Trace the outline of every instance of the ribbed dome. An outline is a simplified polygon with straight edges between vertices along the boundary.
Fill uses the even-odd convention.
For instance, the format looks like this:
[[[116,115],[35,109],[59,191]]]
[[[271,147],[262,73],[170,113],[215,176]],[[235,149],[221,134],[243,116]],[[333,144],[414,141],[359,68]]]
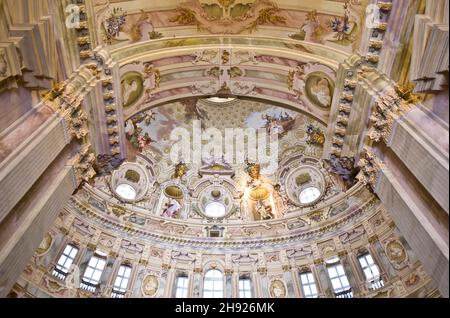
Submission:
[[[264,187],[255,187],[250,193],[250,197],[254,200],[258,201],[267,199],[270,195],[270,194],[269,190]]]
[[[178,199],[183,198],[183,193],[181,189],[179,187],[175,186],[169,186],[165,188],[164,192],[168,197]]]

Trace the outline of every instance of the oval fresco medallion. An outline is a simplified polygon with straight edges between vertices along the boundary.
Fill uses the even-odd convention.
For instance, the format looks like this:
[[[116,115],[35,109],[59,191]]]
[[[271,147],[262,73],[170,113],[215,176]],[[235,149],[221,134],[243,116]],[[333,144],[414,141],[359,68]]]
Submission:
[[[322,72],[313,72],[308,74],[305,80],[305,93],[309,101],[315,105],[320,107],[327,108],[331,107],[332,100],[334,91],[334,83],[329,76]]]
[[[286,288],[284,284],[281,280],[277,279],[275,280],[273,280],[270,285],[270,296],[273,298],[285,298],[286,296]]]
[[[158,278],[154,275],[147,275],[144,279],[142,285],[142,293],[146,296],[153,297],[155,296],[157,292],[159,287],[159,283]]]
[[[393,240],[386,244],[386,253],[388,257],[391,262],[396,264],[400,264],[404,263],[407,259],[407,254],[405,249],[401,243],[397,240]]]
[[[142,75],[138,72],[134,71],[130,71],[122,75],[121,80],[121,86],[123,102],[123,107],[128,107],[132,105],[138,101],[142,97],[144,90],[143,86],[144,80]]]

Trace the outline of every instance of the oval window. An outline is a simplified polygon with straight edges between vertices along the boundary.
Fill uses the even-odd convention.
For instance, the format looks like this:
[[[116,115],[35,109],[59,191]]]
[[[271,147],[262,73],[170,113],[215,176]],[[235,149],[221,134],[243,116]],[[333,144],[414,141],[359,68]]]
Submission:
[[[222,217],[226,214],[226,210],[225,206],[221,203],[217,202],[210,202],[205,208],[205,215],[209,216],[207,217],[217,218]]]
[[[136,190],[131,186],[127,184],[119,184],[116,188],[115,190],[118,195],[124,199],[129,200],[134,200],[136,197]]]
[[[302,204],[307,204],[313,202],[319,198],[321,194],[320,190],[318,188],[314,187],[308,187],[306,188],[300,192],[299,199]]]

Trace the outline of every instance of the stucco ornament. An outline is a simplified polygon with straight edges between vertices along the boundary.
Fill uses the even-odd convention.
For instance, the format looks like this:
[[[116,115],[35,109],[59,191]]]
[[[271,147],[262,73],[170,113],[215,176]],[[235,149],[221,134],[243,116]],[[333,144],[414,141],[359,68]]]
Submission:
[[[285,285],[284,284],[282,280],[276,279],[277,280],[273,280],[270,285],[270,296],[273,298],[285,298],[287,294]]]
[[[407,265],[408,261],[408,255],[402,243],[398,240],[391,240],[385,245],[386,255],[387,255],[389,260],[396,269],[400,269],[405,267]]]
[[[145,277],[142,284],[142,292],[145,296],[154,297],[156,294],[158,290],[159,286],[159,282],[158,278],[154,275],[149,275]]]

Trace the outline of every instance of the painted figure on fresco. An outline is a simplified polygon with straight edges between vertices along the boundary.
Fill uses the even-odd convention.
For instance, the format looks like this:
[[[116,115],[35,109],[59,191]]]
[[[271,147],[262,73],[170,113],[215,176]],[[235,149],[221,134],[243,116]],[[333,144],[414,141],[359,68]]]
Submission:
[[[180,210],[181,209],[181,205],[180,204],[177,200],[173,199],[170,199],[169,203],[166,203],[165,208],[162,214],[162,216],[165,216],[171,218],[175,218]]]
[[[323,78],[320,78],[316,83],[312,84],[310,90],[312,95],[315,96],[320,103],[321,104],[327,107],[330,107],[332,98],[331,93],[327,79]]]
[[[262,114],[262,119],[266,121],[265,127],[269,135],[270,134],[278,134],[280,138],[281,137],[282,137],[288,133],[288,132],[294,128],[295,120],[295,118],[294,118],[287,113],[283,114],[278,115],[280,116],[272,116],[267,114],[263,115]]]
[[[270,204],[266,203],[261,202],[263,201],[258,201],[256,208],[257,212],[262,220],[266,220],[274,218],[273,217],[272,208]]]

